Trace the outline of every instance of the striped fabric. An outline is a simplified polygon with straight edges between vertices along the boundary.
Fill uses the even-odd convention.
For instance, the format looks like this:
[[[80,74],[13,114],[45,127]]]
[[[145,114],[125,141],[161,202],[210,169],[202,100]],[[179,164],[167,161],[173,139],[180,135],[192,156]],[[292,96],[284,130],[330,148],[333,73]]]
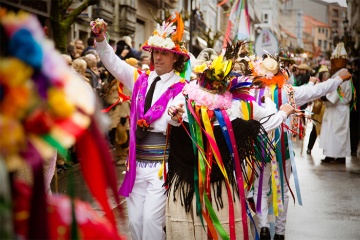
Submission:
[[[169,143],[166,149],[166,135],[165,135],[161,133],[147,132],[149,133],[137,143],[136,148],[136,158],[137,162],[141,162],[146,164],[146,165],[151,163],[164,161],[164,156],[167,163],[169,152]],[[165,156],[164,154],[165,151]]]

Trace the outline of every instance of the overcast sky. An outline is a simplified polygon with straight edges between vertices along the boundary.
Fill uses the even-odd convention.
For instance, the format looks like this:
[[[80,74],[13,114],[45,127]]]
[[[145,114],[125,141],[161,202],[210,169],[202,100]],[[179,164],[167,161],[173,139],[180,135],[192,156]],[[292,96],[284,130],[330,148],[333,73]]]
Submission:
[[[321,1],[330,2],[338,2],[340,6],[345,7],[347,7],[346,0],[323,0]]]

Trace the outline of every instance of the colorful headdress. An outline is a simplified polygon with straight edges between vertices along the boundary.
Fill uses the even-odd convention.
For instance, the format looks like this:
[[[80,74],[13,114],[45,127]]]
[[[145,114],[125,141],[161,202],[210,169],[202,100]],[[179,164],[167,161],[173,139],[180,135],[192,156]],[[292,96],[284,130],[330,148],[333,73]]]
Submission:
[[[288,74],[285,69],[281,68],[281,65],[279,61],[273,56],[269,54],[264,57],[266,58],[260,59],[252,58],[253,75],[255,78],[253,84],[256,85],[264,86],[268,85],[275,84],[280,87],[284,84],[285,84],[288,78]]]
[[[162,23],[162,25],[158,24],[157,27],[153,33],[154,35],[147,40],[142,47],[142,49],[149,52],[154,49],[159,50],[164,50],[172,52],[184,56],[184,62],[190,59],[188,52],[185,47],[185,43],[182,40],[183,35],[184,31],[184,24],[182,18],[180,14],[176,12],[168,21]]]
[[[214,59],[209,66],[206,62],[199,66],[194,69],[195,72],[202,71],[198,81],[199,86],[205,90],[214,93],[221,94],[228,90],[228,85],[230,80],[229,78],[229,74],[232,68],[232,61],[228,60],[224,60],[223,56],[220,55]]]

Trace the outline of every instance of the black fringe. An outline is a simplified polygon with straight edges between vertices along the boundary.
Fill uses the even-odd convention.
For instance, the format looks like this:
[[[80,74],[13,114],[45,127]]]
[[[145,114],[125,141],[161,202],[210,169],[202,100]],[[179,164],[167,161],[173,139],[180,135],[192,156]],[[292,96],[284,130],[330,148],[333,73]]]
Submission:
[[[169,167],[167,175],[167,179],[165,185],[169,186],[167,191],[168,197],[173,187],[173,201],[177,201],[175,192],[180,190],[180,201],[186,212],[190,212],[195,191],[194,184],[194,169],[197,165],[197,157],[194,153],[192,143],[189,137],[181,126],[179,127],[173,127],[170,136],[170,144],[171,146],[169,154]],[[265,164],[266,155],[270,155],[274,147],[269,139],[265,130],[259,122],[255,120],[245,120],[238,118],[232,121],[232,123],[235,135],[244,181],[250,185],[250,176],[247,176],[246,168],[248,164],[254,172],[257,178],[261,169],[261,163]],[[239,197],[239,193],[236,180],[234,163],[231,159],[230,152],[227,145],[220,126],[214,126],[214,133],[230,183],[233,189],[234,202],[235,200],[235,194]],[[214,201],[218,210],[223,207],[223,202],[221,194],[222,185],[225,180],[216,162],[213,161],[210,177],[212,192],[212,196],[211,200]],[[250,164],[244,159],[249,159]],[[184,123],[189,130],[188,124]],[[207,145],[205,140],[204,146]],[[264,157],[261,152],[265,153]],[[255,163],[253,167],[252,163]]]

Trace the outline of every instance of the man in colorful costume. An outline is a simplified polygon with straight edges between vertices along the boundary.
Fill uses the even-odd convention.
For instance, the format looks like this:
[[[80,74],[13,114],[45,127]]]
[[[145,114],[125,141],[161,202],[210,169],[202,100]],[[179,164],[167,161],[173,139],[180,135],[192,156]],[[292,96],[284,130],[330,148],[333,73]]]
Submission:
[[[293,116],[287,123],[274,131],[274,139],[276,150],[276,161],[266,160],[272,163],[262,167],[263,171],[259,178],[256,179],[254,191],[254,198],[256,205],[256,212],[259,219],[260,235],[260,239],[271,239],[270,232],[270,226],[268,220],[268,200],[270,191],[272,192],[274,213],[276,217],[275,224],[275,234],[274,239],[285,239],[285,229],[287,209],[289,198],[288,194],[289,189],[294,198],[293,192],[289,188],[289,180],[291,171],[293,171],[296,190],[299,204],[302,204],[295,162],[291,142],[290,136],[296,137],[299,129],[299,116]],[[310,77],[309,84],[299,87],[294,87],[286,83],[288,76],[286,71],[280,68],[280,64],[275,60],[273,56],[268,55],[263,59],[252,58],[251,64],[252,72],[255,77],[254,84],[260,83],[259,88],[256,93],[256,99],[261,105],[261,98],[266,90],[270,90],[273,99],[278,107],[285,103],[289,103],[295,108],[322,96],[337,89],[340,84],[351,77],[348,71],[344,70],[338,76],[323,83],[314,85],[316,78]],[[291,134],[288,133],[286,126],[291,126]]]
[[[232,85],[241,84],[249,80],[245,77],[234,78],[229,74],[232,68],[232,60],[224,60],[223,56],[219,56],[210,63],[206,62],[193,70],[199,73],[197,80],[185,85],[183,92],[185,98],[176,105],[169,108],[169,113],[174,121],[180,121],[182,126],[171,128],[170,140],[169,167],[166,184],[169,189],[166,211],[166,221],[167,239],[220,239],[251,239],[251,234],[248,230],[248,220],[246,200],[245,185],[250,183],[251,171],[256,175],[257,163],[254,153],[254,145],[261,151],[271,155],[271,143],[265,144],[267,140],[266,131],[274,129],[282,123],[294,109],[289,105],[285,105],[277,114],[273,104],[267,98],[268,110],[261,107],[254,103],[254,120],[246,121],[240,109],[240,103],[229,90]],[[262,125],[258,120],[263,118],[268,118]]]
[[[321,129],[319,144],[320,148],[322,148],[326,157],[322,161],[322,163],[331,163],[346,164],[346,157],[351,155],[350,138],[350,103],[352,99],[354,89],[353,87],[352,80],[342,83],[338,89],[327,94],[322,98],[326,106]],[[348,61],[348,57],[343,42],[338,43],[331,56],[331,68],[332,78],[337,77],[343,69],[345,69]]]
[[[130,143],[126,175],[118,193],[126,197],[127,208],[129,217],[130,231],[133,239],[165,239],[165,204],[166,198],[164,182],[162,175],[164,165],[162,160],[167,159],[169,147],[166,143],[167,124],[180,125],[177,121],[172,121],[166,111],[177,98],[183,98],[181,94],[185,81],[175,72],[182,72],[189,55],[182,43],[182,37],[184,29],[183,21],[178,13],[156,28],[153,35],[145,42],[142,49],[151,52],[151,61],[155,71],[147,71],[139,76],[137,69],[129,65],[116,56],[110,45],[105,41],[106,23],[99,19],[91,23],[92,30],[96,36],[96,48],[103,63],[110,73],[132,92],[130,116]]]

